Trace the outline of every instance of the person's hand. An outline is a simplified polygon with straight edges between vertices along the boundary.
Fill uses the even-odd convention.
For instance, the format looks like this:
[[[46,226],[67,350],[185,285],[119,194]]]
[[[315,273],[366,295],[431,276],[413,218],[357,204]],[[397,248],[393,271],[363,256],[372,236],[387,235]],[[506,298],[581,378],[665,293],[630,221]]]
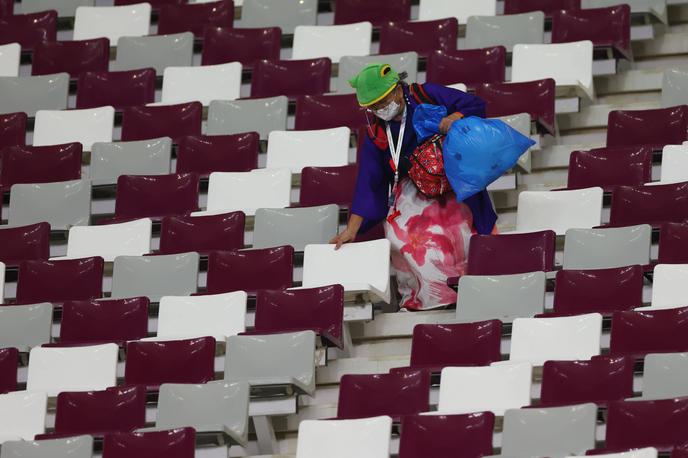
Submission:
[[[355,232],[347,228],[339,234],[331,239],[329,242],[331,244],[336,244],[335,250],[337,250],[345,243],[353,242],[356,236]]]
[[[463,117],[461,113],[456,112],[443,118],[440,123],[439,128],[441,134],[446,135],[449,131],[453,122]]]

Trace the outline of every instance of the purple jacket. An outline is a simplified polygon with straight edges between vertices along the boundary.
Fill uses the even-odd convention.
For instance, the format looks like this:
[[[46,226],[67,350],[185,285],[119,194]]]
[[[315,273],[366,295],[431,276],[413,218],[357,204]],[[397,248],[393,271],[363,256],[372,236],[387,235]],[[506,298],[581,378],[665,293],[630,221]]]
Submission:
[[[389,163],[391,157],[389,150],[382,151],[366,136],[359,155],[359,166],[355,192],[350,212],[365,218],[360,232],[364,232],[385,218],[388,213],[388,193],[395,176]],[[426,93],[439,104],[446,107],[448,113],[460,112],[465,116],[485,117],[485,102],[478,97],[433,83],[425,83],[423,87]],[[488,234],[492,232],[497,219],[488,192],[485,190],[463,201],[472,211],[474,228],[480,234]],[[419,144],[412,124],[413,114],[417,105],[415,99],[409,94],[408,87],[403,86],[408,111],[399,169],[400,177],[407,176],[410,163],[409,156]],[[400,121],[391,121],[390,128],[396,144],[400,127]]]

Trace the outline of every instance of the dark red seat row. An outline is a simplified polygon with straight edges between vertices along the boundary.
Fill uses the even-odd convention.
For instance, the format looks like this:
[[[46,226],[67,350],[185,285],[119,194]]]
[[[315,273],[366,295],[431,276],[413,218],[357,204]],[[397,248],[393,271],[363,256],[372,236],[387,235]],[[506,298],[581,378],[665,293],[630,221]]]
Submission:
[[[0,13],[0,45],[11,43],[19,43],[23,50],[30,51],[34,49],[38,43],[45,41],[55,41],[57,34],[57,12],[53,10],[49,10],[35,13],[9,16],[3,17]]]

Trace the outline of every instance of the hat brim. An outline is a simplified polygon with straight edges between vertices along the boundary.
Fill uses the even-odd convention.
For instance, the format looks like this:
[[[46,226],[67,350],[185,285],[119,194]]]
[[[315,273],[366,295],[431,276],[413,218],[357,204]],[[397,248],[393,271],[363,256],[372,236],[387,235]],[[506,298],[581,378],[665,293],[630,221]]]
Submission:
[[[368,107],[380,101],[386,97],[388,95],[397,87],[398,83],[397,81],[395,84],[390,87],[387,91],[377,98],[372,101],[365,103],[360,103],[359,101],[360,106],[364,107]]]

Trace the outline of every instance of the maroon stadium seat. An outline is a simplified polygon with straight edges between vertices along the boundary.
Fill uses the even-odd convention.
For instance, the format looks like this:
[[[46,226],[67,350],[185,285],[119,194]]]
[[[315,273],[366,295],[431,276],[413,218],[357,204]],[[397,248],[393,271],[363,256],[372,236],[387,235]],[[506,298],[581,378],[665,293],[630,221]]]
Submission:
[[[104,260],[99,257],[52,261],[32,260],[19,263],[16,299],[18,303],[25,304],[44,302],[62,302],[70,300],[88,300],[102,297],[102,283]]]
[[[611,355],[628,355],[636,357],[641,357],[649,353],[688,352],[688,307],[680,308],[660,310],[652,310],[639,312],[633,311],[615,312],[612,319],[610,350]]]
[[[155,101],[155,90],[156,74],[153,68],[139,70],[112,72],[85,72],[80,75],[77,86],[77,94],[76,107],[80,109],[91,108],[110,105],[119,110],[129,106],[144,105]]]
[[[682,222],[688,219],[688,200],[686,196],[688,189],[688,182],[651,186],[620,186],[613,190],[610,217],[610,226],[629,226],[639,224],[650,224],[657,227],[666,222]]]
[[[631,60],[632,56],[630,41],[630,23],[631,9],[629,5],[622,4],[606,8],[601,8],[555,11],[552,16],[552,43],[563,43],[586,40],[592,41],[595,47],[612,48],[617,56]]]
[[[57,12],[53,10],[48,10],[30,14],[17,15],[4,17],[0,14],[0,45],[16,42],[20,44],[23,51],[31,51],[39,43],[45,41],[55,41],[57,32]]]
[[[220,27],[207,27],[204,32],[202,58],[201,65],[212,65],[233,62],[240,62],[245,70],[253,67],[256,61],[264,59],[277,61],[280,57],[281,43],[281,29],[277,27],[267,28],[242,28]]]
[[[554,12],[560,10],[579,10],[581,7],[581,0],[505,0],[504,5],[504,14],[516,14],[537,11],[543,11],[547,17],[551,17]]]
[[[123,110],[122,123],[122,141],[131,141],[158,138],[167,136],[172,138],[176,144],[181,137],[189,135],[201,135],[203,107],[199,101],[179,104],[160,106],[144,106],[128,107]]]
[[[490,412],[481,412],[461,415],[413,415],[405,416],[401,422],[401,435],[399,447],[399,458],[444,458],[448,457],[457,458],[479,458],[493,454],[492,444],[495,415]]]
[[[197,38],[203,38],[204,30],[207,26],[226,27],[232,27],[234,18],[234,3],[230,0],[225,0],[216,2],[192,4],[167,4],[160,7],[158,22],[158,35],[172,34],[184,32],[193,32]]]
[[[3,17],[12,16],[14,11],[14,0],[0,0],[0,17]]]
[[[645,146],[628,146],[624,147],[612,147],[592,149],[587,151],[573,151],[569,158],[568,181],[567,189],[579,189],[598,186],[603,188],[605,192],[612,192],[614,188],[620,185],[639,186],[651,181],[652,165],[652,148]]]
[[[458,22],[456,17],[436,20],[426,21],[409,21],[387,22],[382,25],[380,36],[380,54],[389,54],[413,51],[417,52],[421,57],[426,57],[437,50],[447,51],[456,50],[458,34]]]
[[[149,2],[154,10],[159,10],[163,6],[168,4],[181,5],[187,2],[184,0],[151,0]],[[136,4],[141,2],[138,0],[114,0],[114,5],[116,6],[127,5],[131,5]]]
[[[656,150],[660,150],[667,144],[680,144],[688,139],[688,105],[679,105],[675,107],[644,110],[615,110],[610,112],[608,116],[607,146],[618,146],[647,145]]]
[[[208,294],[216,294],[242,290],[254,296],[258,290],[271,289],[285,289],[293,286],[293,257],[294,251],[291,245],[271,248],[236,251],[219,251],[211,252],[208,257],[207,290]]]
[[[27,113],[20,112],[16,113],[0,114],[0,150],[8,146],[21,145],[25,145],[27,117],[28,119]]]
[[[346,165],[348,166],[328,167],[307,167],[302,169],[300,195],[300,205],[305,207],[332,204],[336,204],[342,207],[349,207],[353,198],[357,174],[357,165]]]
[[[69,143],[60,145],[35,147],[29,146],[15,146],[4,149],[0,155],[0,191],[8,192],[13,184],[39,183],[46,183],[81,179],[82,147],[81,143]]]
[[[371,22],[375,28],[388,21],[407,21],[411,19],[411,0],[337,0],[335,5],[334,24],[339,25],[367,21]]]
[[[4,262],[6,266],[18,266],[20,262],[28,260],[48,260],[50,253],[50,225],[44,221],[40,223],[23,226],[4,228],[0,229],[0,262]]]
[[[666,223],[661,226],[659,242],[658,264],[679,264],[688,263],[688,224],[684,223]]]
[[[18,358],[19,360],[18,351],[16,348],[2,348],[0,351],[0,394],[16,390],[17,388]]]
[[[159,254],[173,254],[194,251],[206,256],[210,251],[242,249],[244,245],[244,238],[245,216],[243,212],[232,212],[223,214],[204,216],[170,216],[162,219]]]
[[[483,83],[500,83],[505,81],[506,59],[506,49],[501,46],[480,49],[437,51],[430,54],[427,65],[427,81],[446,85],[458,83],[463,83],[470,87],[478,86]]]
[[[552,231],[541,231],[532,233],[499,235],[478,235],[471,237],[469,248],[467,275],[503,275],[541,271],[552,271],[554,267],[554,261],[556,234]],[[499,262],[493,261],[499,258]]]
[[[308,60],[261,60],[256,62],[253,69],[251,88],[251,98],[263,98],[284,95],[292,99],[302,95],[315,95],[329,92],[331,69],[331,61],[328,57]]]
[[[89,71],[98,72],[104,72],[108,71],[110,52],[110,44],[108,38],[97,38],[97,39],[74,41],[52,41],[39,43],[35,45],[32,62],[32,75],[43,75],[64,72],[69,73],[71,78],[75,79],[79,77],[81,73]]]
[[[211,172],[246,172],[258,168],[258,157],[260,146],[260,138],[256,131],[232,135],[215,135],[211,136],[199,135],[180,137],[177,154],[176,173],[183,173],[193,172],[204,178],[208,177]]]
[[[295,130],[306,130],[325,129],[345,126],[354,131],[367,124],[365,111],[358,104],[355,94],[345,94],[341,95],[307,95],[299,98],[296,103]]]

